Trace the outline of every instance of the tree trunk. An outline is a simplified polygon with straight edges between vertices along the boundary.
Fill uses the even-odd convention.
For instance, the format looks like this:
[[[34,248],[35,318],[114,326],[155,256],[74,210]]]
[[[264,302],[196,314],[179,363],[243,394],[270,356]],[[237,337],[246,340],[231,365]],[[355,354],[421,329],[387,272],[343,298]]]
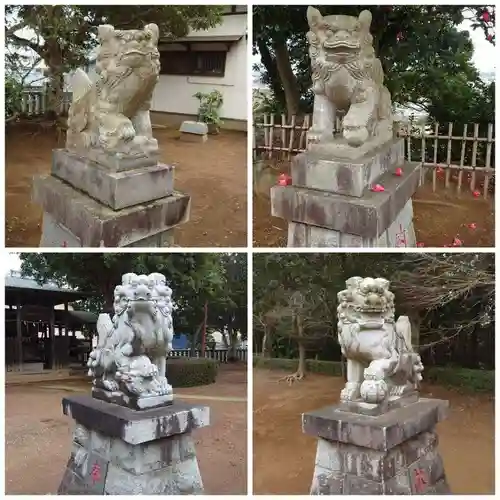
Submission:
[[[292,68],[287,46],[285,41],[278,42],[274,42],[274,47],[278,72],[285,93],[287,112],[289,117],[298,114],[300,102],[300,95],[296,78]]]
[[[198,340],[199,335],[203,327],[204,322],[202,322],[198,327],[194,335],[191,343],[190,354],[191,357],[194,357],[196,353],[196,348]]]
[[[301,377],[302,379],[305,375],[306,369],[306,350],[304,345],[299,341],[299,346],[298,344],[299,354],[299,358],[297,372]]]
[[[265,41],[258,39],[257,44],[261,58],[261,62],[265,67],[269,77],[271,86],[275,99],[280,103],[282,107],[286,107],[286,100],[284,91],[281,82],[276,62],[272,56],[270,51]]]

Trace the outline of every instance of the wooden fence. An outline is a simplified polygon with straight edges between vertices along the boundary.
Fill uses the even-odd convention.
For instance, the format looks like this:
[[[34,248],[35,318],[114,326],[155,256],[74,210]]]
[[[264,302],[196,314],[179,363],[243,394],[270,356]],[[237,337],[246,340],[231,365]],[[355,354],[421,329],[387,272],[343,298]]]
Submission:
[[[227,363],[228,359],[229,349],[205,349],[205,358],[213,359],[222,363]],[[192,357],[201,358],[201,350],[196,350],[193,357],[190,349],[177,349],[170,352],[168,357]],[[238,361],[247,362],[247,349],[236,349],[234,352],[236,357]]]
[[[494,124],[490,123],[481,131],[479,124],[466,124],[459,127],[453,123],[445,124],[434,123],[420,124],[404,123],[399,125],[398,136],[405,138],[405,156],[407,160],[420,162],[424,168],[420,182],[425,183],[427,172],[431,171],[433,191],[436,191],[437,179],[442,177],[446,189],[450,188],[452,179],[455,183],[458,194],[467,183],[472,192],[482,187],[482,194],[485,199],[494,189],[494,142]],[[276,117],[272,115],[263,115],[261,119],[255,121],[253,128],[253,160],[290,160],[293,155],[303,152],[307,149],[307,132],[311,124],[310,114],[302,117],[292,116],[290,121],[283,115]],[[341,120],[337,118],[334,132],[341,132]]]

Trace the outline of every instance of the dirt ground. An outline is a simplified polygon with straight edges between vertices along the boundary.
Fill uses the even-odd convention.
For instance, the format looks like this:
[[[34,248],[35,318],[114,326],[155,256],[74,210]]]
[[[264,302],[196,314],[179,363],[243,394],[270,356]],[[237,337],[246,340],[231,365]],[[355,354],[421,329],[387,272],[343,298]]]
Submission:
[[[72,420],[62,414],[61,399],[71,393],[90,391],[89,381],[66,381],[6,386],[5,468],[6,494],[55,494],[59,484],[70,453]],[[241,365],[222,365],[215,385],[175,390],[180,400],[185,396],[185,401],[210,407],[210,426],[197,430],[194,434],[200,469],[206,494],[246,494],[247,490],[247,366]]]
[[[450,246],[455,238],[460,239],[463,247],[495,247],[494,228],[494,195],[490,194],[488,199],[483,199],[481,183],[475,185],[481,192],[481,197],[476,198],[463,185],[461,193],[457,194],[455,180],[451,179],[449,188],[445,189],[444,176],[438,178],[436,192],[433,193],[431,175],[426,183],[418,189],[413,199],[414,223],[417,241],[427,247],[439,247]],[[253,208],[253,245],[260,247],[287,247],[287,223],[282,219],[271,216],[269,193],[270,186],[276,184],[279,173],[289,173],[289,163],[285,161],[275,166],[266,166],[259,177],[254,183]]]
[[[210,136],[206,143],[194,144],[179,141],[177,130],[165,129],[155,129],[154,134],[159,142],[163,161],[175,166],[175,189],[192,196],[191,220],[176,231],[175,242],[177,246],[194,247],[242,247],[247,245],[247,168],[247,141],[246,134],[239,132],[222,131],[218,136]],[[10,247],[38,247],[40,241],[42,212],[38,206],[31,202],[32,179],[36,175],[48,173],[51,167],[51,149],[62,146],[62,139],[58,141],[53,129],[42,129],[26,125],[9,129],[6,138],[6,245]]]
[[[313,472],[315,457],[315,439],[301,432],[301,413],[320,408],[336,402],[343,384],[341,379],[322,375],[309,375],[302,381],[290,386],[285,382],[277,382],[286,372],[253,369],[253,484],[254,494],[279,494],[286,495],[308,494]],[[422,391],[423,396],[449,400],[451,410],[449,418],[438,425],[439,447],[444,463],[448,481],[453,494],[495,494],[495,452],[494,397],[485,395],[466,395],[437,386],[425,385]]]

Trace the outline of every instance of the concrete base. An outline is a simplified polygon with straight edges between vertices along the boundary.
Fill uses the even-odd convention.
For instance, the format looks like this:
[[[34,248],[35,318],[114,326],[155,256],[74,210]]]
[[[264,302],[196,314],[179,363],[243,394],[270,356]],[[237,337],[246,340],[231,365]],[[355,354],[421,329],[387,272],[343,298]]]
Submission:
[[[175,191],[169,196],[144,204],[115,211],[53,176],[43,176],[33,179],[33,200],[42,206],[44,213],[43,231],[40,247],[115,247],[138,246],[166,246],[171,244],[173,228],[188,221],[190,212],[190,196]]]
[[[174,175],[174,167],[162,164],[157,164],[150,166],[120,171],[113,171],[98,164],[86,158],[62,149],[55,149],[53,153],[52,174],[58,178],[64,180],[72,186],[86,193],[98,201],[115,210],[125,208],[168,196],[173,193]]]
[[[368,154],[353,160],[348,160],[328,157],[317,148],[296,156],[292,164],[292,184],[285,186],[276,185],[271,188],[271,214],[283,218],[289,222],[288,247],[416,247],[411,198],[419,186],[421,165],[404,161],[404,144],[402,139],[392,139]],[[383,192],[371,191],[375,183],[384,186]],[[397,168],[401,170],[400,175],[396,175]]]
[[[191,433],[195,429],[209,425],[209,408],[176,403],[170,406],[151,410],[136,411],[94,399],[89,396],[74,396],[63,399],[63,412],[75,420],[71,455],[58,490],[58,495],[180,495],[203,494],[203,486]]]
[[[413,217],[412,200],[410,199],[405,206],[397,216],[392,224],[378,237],[364,237],[357,234],[345,233],[327,228],[295,222],[290,222],[288,228],[288,247],[326,247],[330,248],[355,247],[374,247],[395,248],[416,247],[416,238],[413,223]]]
[[[136,397],[129,396],[121,392],[113,392],[97,387],[92,387],[92,397],[96,399],[137,410],[143,410],[166,406],[172,404],[174,399],[172,391],[171,393],[160,396]]]
[[[421,399],[417,402],[388,412],[379,416],[366,416],[342,411],[334,406],[302,415],[302,426],[305,433],[314,436],[318,441],[314,472],[310,494],[315,495],[363,494],[383,495],[388,494],[450,494],[445,474],[443,462],[437,448],[438,440],[435,430],[436,424],[448,415],[448,402],[439,400]]]
[[[354,197],[362,197],[367,186],[372,186],[379,177],[388,172],[393,173],[396,167],[404,163],[404,143],[402,139],[392,140],[373,151],[368,155],[363,155],[357,159],[349,161],[338,159],[333,159],[325,152],[313,150],[299,154],[293,158],[291,172],[294,186],[316,189]]]

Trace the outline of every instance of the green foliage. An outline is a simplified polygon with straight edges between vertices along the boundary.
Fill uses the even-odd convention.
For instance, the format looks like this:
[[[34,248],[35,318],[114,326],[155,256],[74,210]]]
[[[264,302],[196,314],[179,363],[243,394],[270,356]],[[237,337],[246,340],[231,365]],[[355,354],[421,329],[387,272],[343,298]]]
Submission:
[[[465,392],[481,392],[495,394],[495,372],[492,370],[474,370],[452,367],[429,367],[424,371],[425,382],[456,388]],[[292,371],[296,369],[298,363],[298,359],[263,358],[258,356],[253,356],[253,367],[258,368],[276,370]],[[342,376],[342,367],[340,362],[319,361],[313,360],[307,360],[306,365],[307,371],[311,373],[316,373],[333,376]]]
[[[477,370],[455,367],[433,367],[428,370],[424,371],[425,380],[431,383],[467,390],[473,392],[478,392],[495,393],[495,371],[491,370]]]
[[[198,330],[204,319],[204,306],[208,305],[208,328],[239,330],[246,335],[246,254],[184,253],[160,254],[115,253],[91,254],[59,253],[55,254],[21,253],[20,257],[22,261],[21,270],[24,275],[30,276],[41,282],[52,280],[61,285],[69,285],[73,288],[89,292],[93,297],[79,306],[97,313],[112,310],[114,287],[120,283],[122,274],[129,272],[143,273],[160,272],[166,276],[167,282],[173,291],[173,298],[176,308],[174,312],[174,326],[176,331],[192,335]]]
[[[171,358],[167,359],[166,370],[166,375],[173,388],[201,386],[215,383],[219,365],[217,361],[201,358],[192,358],[181,357],[177,358]]]
[[[255,254],[253,260],[254,352],[262,352],[264,335],[267,342],[268,353],[274,357],[296,357],[299,342],[306,346],[308,356],[323,359],[341,359],[336,336],[336,319],[337,293],[345,288],[345,280],[352,276],[382,276],[391,281],[391,289],[396,295],[396,315],[408,315],[412,324],[413,344],[420,347],[421,353],[433,362],[448,363],[458,359],[461,366],[472,368],[489,368],[495,365],[492,344],[493,319],[495,314],[494,301],[495,273],[494,254],[322,254]],[[299,338],[291,326],[288,301],[294,291],[301,291],[314,308],[309,310],[304,322],[304,338]]]
[[[361,10],[369,9],[373,17],[371,28],[376,52],[382,63],[385,75],[385,82],[392,95],[393,102],[403,105],[410,103],[416,104],[433,119],[442,123],[452,121],[458,124],[471,123],[485,123],[494,121],[494,85],[482,82],[472,62],[473,46],[468,32],[458,31],[458,25],[467,17],[473,21],[473,27],[483,30],[490,41],[494,44],[494,7],[488,7],[490,15],[486,23],[481,16],[487,7],[479,6],[468,7],[448,5],[412,5],[370,6],[326,5],[318,7],[324,16],[333,14],[358,15]],[[306,34],[309,29],[306,17],[307,6],[261,6],[254,6],[253,24],[254,34],[254,53],[260,53],[262,65],[260,69],[262,81],[270,87],[273,97],[285,108],[284,84],[278,71],[276,47],[285,42],[296,83],[287,82],[297,86],[300,97],[300,111],[308,113],[312,112],[311,73]]]
[[[200,101],[198,112],[198,120],[207,124],[212,124],[218,127],[222,124],[222,120],[220,118],[220,109],[223,104],[223,97],[220,91],[214,90],[209,93],[196,92],[193,96]]]
[[[112,24],[118,29],[142,29],[147,23],[157,23],[162,40],[186,36],[190,29],[199,30],[210,28],[221,22],[224,6],[186,5],[158,5],[154,6],[140,5],[115,6],[109,5],[6,5],[6,13],[5,44],[17,51],[33,51],[44,61],[48,68],[52,94],[48,104],[57,112],[57,98],[62,91],[63,74],[86,64],[93,48],[97,45],[96,35],[98,26],[102,24]],[[26,35],[33,32],[34,36]]]
[[[19,114],[21,110],[22,94],[23,88],[22,84],[12,77],[6,76],[5,81],[5,119],[14,118]]]

